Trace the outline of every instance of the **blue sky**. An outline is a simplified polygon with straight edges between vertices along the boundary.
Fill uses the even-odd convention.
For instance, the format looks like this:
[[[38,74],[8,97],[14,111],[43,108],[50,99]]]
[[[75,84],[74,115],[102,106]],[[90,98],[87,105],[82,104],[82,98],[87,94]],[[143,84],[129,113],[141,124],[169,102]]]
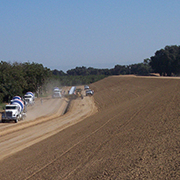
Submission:
[[[44,67],[66,71],[77,66],[81,66],[99,68],[112,68],[116,65],[126,65],[143,62],[144,59],[149,58],[158,50],[168,45],[180,45],[180,0],[101,0],[0,0],[0,60],[10,62],[33,62],[43,64]]]

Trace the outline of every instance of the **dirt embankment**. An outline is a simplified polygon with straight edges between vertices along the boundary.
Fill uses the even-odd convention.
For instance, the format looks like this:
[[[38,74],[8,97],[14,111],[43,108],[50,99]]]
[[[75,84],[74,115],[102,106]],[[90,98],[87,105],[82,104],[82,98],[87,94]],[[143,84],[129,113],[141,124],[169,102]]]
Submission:
[[[89,86],[95,91],[94,98],[96,105],[98,108],[98,112],[52,136],[21,151],[12,156],[1,161],[0,168],[0,179],[94,179],[176,179],[180,179],[180,162],[179,158],[180,152],[180,132],[180,118],[179,113],[180,105],[179,101],[180,97],[180,80],[167,78],[157,78],[128,77],[118,76],[120,77],[110,77]],[[74,118],[90,107],[83,105],[75,101],[70,108],[70,112],[65,115],[65,123]],[[83,115],[80,119],[84,119]]]

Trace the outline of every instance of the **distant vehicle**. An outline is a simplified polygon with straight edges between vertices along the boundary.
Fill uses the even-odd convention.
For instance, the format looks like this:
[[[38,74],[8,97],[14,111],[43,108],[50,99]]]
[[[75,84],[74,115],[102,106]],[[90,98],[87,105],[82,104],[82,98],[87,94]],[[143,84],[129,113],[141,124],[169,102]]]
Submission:
[[[86,90],[90,88],[88,87],[90,86],[86,85],[84,86],[84,90]]]
[[[94,93],[94,91],[90,89],[86,90],[86,96],[91,95],[95,94]]]
[[[56,86],[53,90],[53,93],[52,98],[61,98],[62,97],[61,92],[61,90],[57,87]]]
[[[33,105],[35,103],[34,99],[35,101],[35,97],[33,93],[32,92],[28,92],[24,95],[24,99],[28,106],[29,105]]]

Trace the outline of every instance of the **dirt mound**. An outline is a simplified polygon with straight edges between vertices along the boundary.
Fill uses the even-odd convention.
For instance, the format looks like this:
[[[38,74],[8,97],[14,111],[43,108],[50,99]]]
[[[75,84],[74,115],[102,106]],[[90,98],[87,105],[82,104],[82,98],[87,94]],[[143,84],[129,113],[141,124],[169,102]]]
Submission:
[[[180,105],[179,101],[180,97],[180,80],[167,78],[154,78],[130,77],[119,76],[117,77],[110,77],[90,85],[91,88],[95,91],[94,96],[95,103],[99,111],[95,114],[74,125],[69,127],[58,133],[8,158],[1,162],[0,171],[0,179],[180,179],[180,162],[179,158],[180,152],[179,134],[180,126],[180,118],[179,113]],[[71,113],[73,112],[73,105]]]

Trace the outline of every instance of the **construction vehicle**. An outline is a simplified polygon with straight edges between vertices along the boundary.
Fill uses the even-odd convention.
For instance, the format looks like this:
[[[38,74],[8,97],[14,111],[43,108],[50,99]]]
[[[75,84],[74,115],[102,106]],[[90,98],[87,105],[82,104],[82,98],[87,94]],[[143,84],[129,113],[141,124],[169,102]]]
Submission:
[[[18,99],[12,99],[10,103],[5,106],[4,112],[2,112],[2,123],[6,122],[7,121],[14,121],[16,124],[19,120],[23,120],[26,117],[25,110],[26,109],[24,104],[22,100]]]
[[[72,86],[68,92],[68,94],[64,96],[69,99],[75,99],[79,98],[83,99],[82,90],[81,88],[76,88],[76,86]]]
[[[86,90],[90,88],[88,87],[90,86],[86,85],[84,86],[84,90]]]
[[[75,94],[76,86],[72,86],[71,89],[70,89],[68,94],[71,95]]]
[[[76,88],[76,93],[77,99],[79,96],[82,100],[83,99],[82,90],[83,89],[79,88],[77,90]]]
[[[33,93],[31,92],[27,92],[24,96],[24,101],[25,101],[27,105],[33,105],[35,103],[34,99],[35,101],[35,97]]]
[[[94,91],[90,89],[89,89],[87,90],[86,91],[86,96],[92,96],[94,93]]]
[[[52,98],[61,98],[62,97],[61,90],[57,87],[56,86],[53,90]]]
[[[20,96],[15,96],[11,99],[13,100],[17,99],[22,100]]]
[[[69,91],[68,89],[68,94],[65,94],[64,97],[65,97],[71,100],[71,99],[75,99],[76,98],[76,94],[75,89],[76,91],[76,86],[72,86],[70,89]]]

